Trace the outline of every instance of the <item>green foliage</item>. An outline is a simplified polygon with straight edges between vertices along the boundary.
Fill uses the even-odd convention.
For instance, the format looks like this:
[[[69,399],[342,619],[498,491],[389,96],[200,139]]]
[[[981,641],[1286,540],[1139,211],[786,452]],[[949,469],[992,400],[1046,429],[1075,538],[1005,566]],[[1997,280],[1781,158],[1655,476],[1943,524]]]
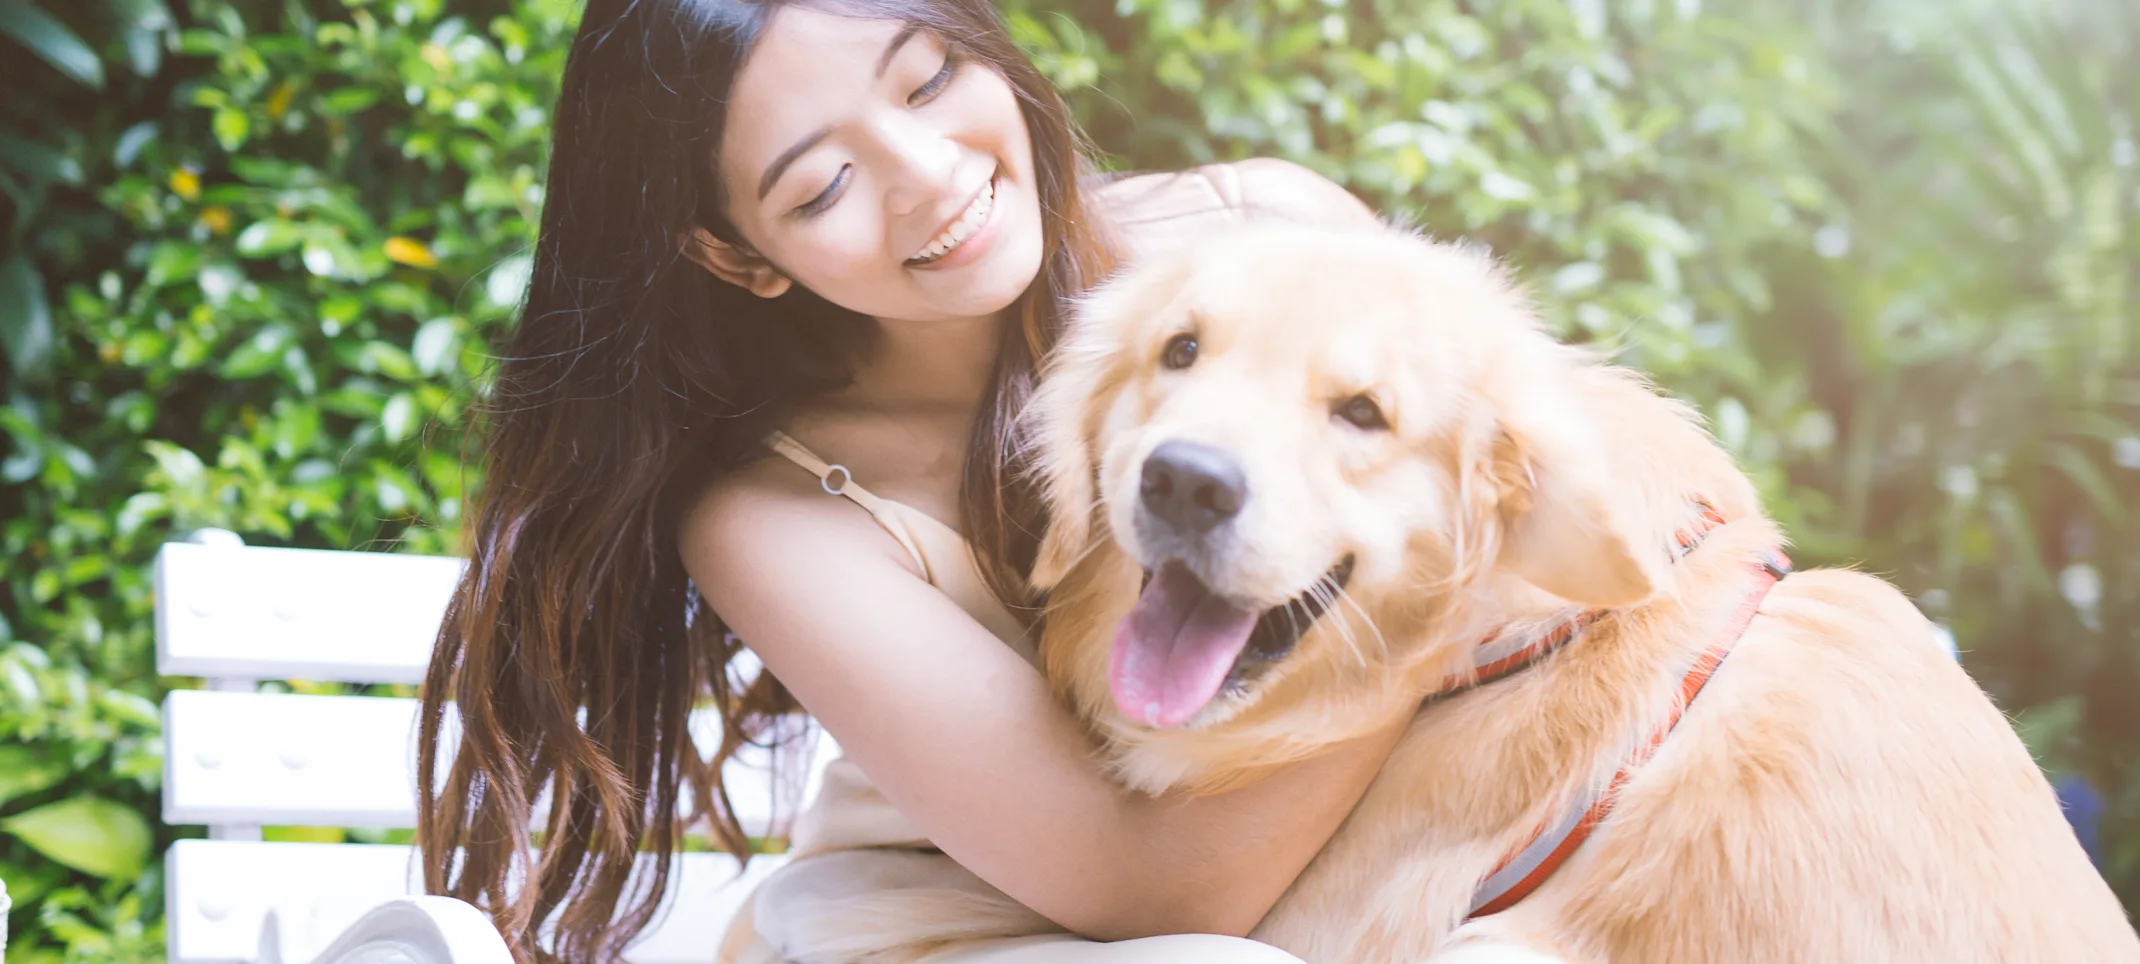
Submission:
[[[1837,68],[1896,98],[1843,114],[1833,128],[1829,178],[1845,201],[1831,241],[1848,252],[1778,279],[1793,295],[1781,308],[1805,333],[1771,362],[1807,371],[1814,398],[1838,423],[1837,457],[1788,465],[1802,489],[1822,495],[1812,522],[1903,585],[1958,636],[1972,671],[2007,709],[2019,710],[2041,761],[2055,773],[2086,775],[2106,796],[2105,869],[2131,907],[2140,889],[2140,624],[2140,316],[2140,12],[2133,4],[1972,3],[1935,20],[1920,6],[1897,2],[1834,14],[1810,3]],[[1887,106],[1908,97],[1923,105],[1902,113]]]
[[[1515,263],[1563,334],[1605,346],[1699,403],[1751,470],[1808,563],[1856,562],[1894,578],[1958,636],[1967,660],[2055,773],[2085,775],[2107,794],[2106,871],[2129,902],[2140,895],[2139,555],[2131,551],[2140,484],[2140,169],[2134,141],[2140,11],[2073,0],[1979,0],[1964,4],[1550,0],[1008,0],[1013,28],[1117,166],[1153,169],[1260,154],[1294,158],[1436,234],[1484,240]],[[0,42],[27,91],[0,104],[0,462],[0,873],[13,899],[11,960],[145,960],[161,955],[159,850],[186,829],[158,822],[160,691],[151,660],[149,563],[159,542],[210,525],[272,544],[446,552],[477,468],[460,465],[469,402],[482,390],[486,352],[524,288],[552,99],[577,0],[0,0]],[[281,839],[343,839],[337,828],[282,828]]]
[[[151,833],[146,821],[137,811],[115,802],[83,795],[39,806],[0,821],[0,830],[17,838],[44,856],[64,866],[102,878],[129,879],[140,872],[150,855]]]
[[[448,552],[466,485],[460,443],[491,331],[509,317],[524,287],[552,99],[578,4],[537,0],[448,13],[438,2],[318,3],[116,0],[103,12],[48,4],[39,23],[61,27],[103,56],[103,92],[83,88],[78,69],[37,77],[45,97],[0,108],[0,166],[14,215],[0,267],[8,361],[0,535],[7,565],[0,648],[0,872],[14,894],[15,955],[63,951],[75,960],[140,960],[162,953],[154,854],[181,829],[157,824],[159,685],[152,666],[150,561],[159,542],[205,526],[227,527],[269,544]],[[144,58],[131,29],[158,23]]]

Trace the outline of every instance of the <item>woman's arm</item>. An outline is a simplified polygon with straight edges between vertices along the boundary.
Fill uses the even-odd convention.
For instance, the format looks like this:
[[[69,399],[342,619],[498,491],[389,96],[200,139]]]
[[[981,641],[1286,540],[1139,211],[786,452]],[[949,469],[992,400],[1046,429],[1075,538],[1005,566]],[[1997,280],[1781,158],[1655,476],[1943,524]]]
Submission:
[[[1238,177],[1243,202],[1251,218],[1276,217],[1337,226],[1369,227],[1380,223],[1374,211],[1343,187],[1299,164],[1276,158],[1255,158],[1229,164]]]
[[[1399,719],[1375,736],[1294,765],[1246,788],[1210,796],[1150,798],[1124,789],[1103,774],[1080,726],[1051,696],[1042,675],[907,567],[901,549],[867,515],[838,500],[772,485],[728,484],[708,496],[688,520],[683,540],[684,562],[710,603],[831,734],[893,804],[947,854],[1010,896],[1069,929],[1103,941],[1175,932],[1246,935],[1285,891],[1355,805],[1403,728]]]
[[[1344,188],[1299,164],[1275,158],[1258,158],[1176,172],[1137,175],[1108,182],[1094,191],[1093,204],[1114,225],[1130,259],[1146,257],[1196,241],[1241,219],[1298,221],[1337,227],[1372,228],[1380,223],[1374,211]]]

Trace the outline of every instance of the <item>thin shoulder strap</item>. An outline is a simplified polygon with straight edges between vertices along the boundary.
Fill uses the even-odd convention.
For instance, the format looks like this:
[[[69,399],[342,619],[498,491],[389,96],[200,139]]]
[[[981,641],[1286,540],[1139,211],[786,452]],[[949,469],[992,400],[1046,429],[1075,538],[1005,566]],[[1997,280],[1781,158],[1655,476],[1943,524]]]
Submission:
[[[774,451],[818,477],[824,490],[829,494],[846,497],[872,513],[878,513],[884,506],[884,501],[854,482],[851,473],[842,465],[828,463],[786,433],[774,430],[767,437],[766,442]]]
[[[863,508],[906,550],[920,568],[925,578],[933,581],[933,570],[902,514],[896,511],[897,505],[873,494],[854,481],[846,466],[827,462],[787,434],[775,429],[766,436],[765,442],[773,451],[818,477],[822,488],[829,494],[846,498]]]

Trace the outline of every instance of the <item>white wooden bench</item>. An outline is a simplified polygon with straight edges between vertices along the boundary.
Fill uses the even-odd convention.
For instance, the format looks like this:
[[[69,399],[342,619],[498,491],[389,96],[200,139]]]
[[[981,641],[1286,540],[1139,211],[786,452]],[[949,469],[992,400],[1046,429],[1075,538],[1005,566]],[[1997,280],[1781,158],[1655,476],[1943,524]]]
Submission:
[[[417,964],[510,964],[505,945],[485,916],[467,903],[422,894],[415,848],[379,844],[264,842],[261,827],[411,828],[416,816],[416,699],[259,692],[262,679],[406,684],[420,681],[447,603],[463,564],[459,559],[378,553],[248,547],[233,533],[211,530],[162,546],[155,564],[155,618],[159,673],[206,678],[206,689],[172,691],[162,705],[166,749],[162,807],[166,824],[208,826],[208,838],[177,840],[164,857],[170,963],[408,961]],[[754,858],[742,879],[732,856],[694,851],[676,858],[664,911],[625,956],[636,964],[709,961],[740,900],[785,859],[774,854]],[[771,823],[774,789],[761,756],[738,759],[724,775],[747,834],[764,835]],[[814,794],[825,761],[837,754],[827,738],[816,745],[802,795]],[[718,734],[718,718],[702,712],[692,723]]]

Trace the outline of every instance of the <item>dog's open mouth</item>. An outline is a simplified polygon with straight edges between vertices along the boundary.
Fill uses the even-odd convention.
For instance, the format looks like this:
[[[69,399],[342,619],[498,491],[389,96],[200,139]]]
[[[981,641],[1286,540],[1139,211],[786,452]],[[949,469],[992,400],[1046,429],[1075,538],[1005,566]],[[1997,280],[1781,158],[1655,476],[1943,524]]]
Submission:
[[[1259,612],[1240,608],[1212,592],[1183,563],[1170,562],[1147,574],[1138,602],[1116,630],[1109,679],[1118,708],[1128,718],[1156,728],[1174,727],[1192,717],[1224,688],[1242,688],[1286,656],[1333,602],[1350,578],[1353,562],[1348,555],[1291,601]]]

